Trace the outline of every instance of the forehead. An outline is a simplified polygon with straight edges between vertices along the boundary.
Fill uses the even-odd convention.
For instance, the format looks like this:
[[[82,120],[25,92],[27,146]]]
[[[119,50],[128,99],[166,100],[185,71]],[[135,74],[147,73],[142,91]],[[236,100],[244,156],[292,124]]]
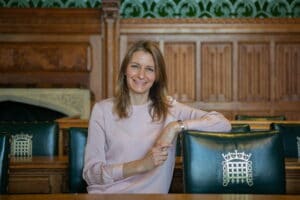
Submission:
[[[145,52],[145,51],[140,50],[135,52],[134,52],[131,58],[130,62],[134,62],[145,65],[149,65],[154,66],[154,60],[152,56],[149,52]]]

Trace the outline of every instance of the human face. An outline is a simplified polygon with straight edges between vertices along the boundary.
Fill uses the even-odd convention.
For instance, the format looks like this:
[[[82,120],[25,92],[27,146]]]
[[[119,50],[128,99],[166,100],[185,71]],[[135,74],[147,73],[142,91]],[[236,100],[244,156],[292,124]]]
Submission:
[[[151,54],[143,51],[138,51],[134,53],[133,53],[132,57],[130,61],[127,66],[126,73],[126,79],[129,90],[131,95],[141,95],[148,98],[149,91],[152,86],[154,82],[156,77],[155,74],[155,66],[153,58]]]

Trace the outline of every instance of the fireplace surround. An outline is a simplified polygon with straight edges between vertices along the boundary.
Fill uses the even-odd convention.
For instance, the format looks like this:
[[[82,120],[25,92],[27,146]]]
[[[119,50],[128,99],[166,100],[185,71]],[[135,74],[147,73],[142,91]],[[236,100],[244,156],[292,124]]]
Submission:
[[[68,117],[73,118],[88,119],[90,114],[91,105],[90,96],[90,91],[86,89],[62,88],[4,88],[0,88],[0,102],[5,101],[12,101],[17,102],[24,103],[54,110],[64,114]]]

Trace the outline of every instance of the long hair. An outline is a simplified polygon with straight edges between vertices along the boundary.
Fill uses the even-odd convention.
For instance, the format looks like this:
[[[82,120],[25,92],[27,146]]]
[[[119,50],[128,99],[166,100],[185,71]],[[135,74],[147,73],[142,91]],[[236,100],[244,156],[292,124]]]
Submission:
[[[165,62],[162,54],[159,48],[156,44],[151,41],[146,40],[142,40],[133,44],[126,54],[122,61],[120,70],[118,76],[116,87],[114,102],[114,110],[120,118],[128,118],[131,105],[129,93],[129,90],[126,79],[126,70],[130,61],[131,61],[133,54],[138,51],[143,51],[148,53],[152,55],[154,61],[155,67],[155,71],[156,79],[150,89],[149,94],[149,98],[152,102],[149,108],[149,112],[151,116],[153,121],[157,121],[165,119],[168,113],[169,104],[167,98],[167,79]]]

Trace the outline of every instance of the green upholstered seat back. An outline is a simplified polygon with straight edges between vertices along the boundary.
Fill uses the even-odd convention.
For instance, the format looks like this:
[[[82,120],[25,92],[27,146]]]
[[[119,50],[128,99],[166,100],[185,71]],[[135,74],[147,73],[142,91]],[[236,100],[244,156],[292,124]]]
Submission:
[[[8,175],[9,157],[8,159],[9,151],[9,135],[5,134],[0,134],[0,194],[4,194],[7,193]]]
[[[192,131],[187,131],[182,135],[184,187],[185,193],[239,193],[272,194],[285,193],[285,169],[282,142],[278,131],[272,131],[247,134],[243,133],[219,133]]]
[[[300,123],[298,124],[294,123],[290,124],[278,123],[272,123],[271,125],[271,129],[274,129],[279,131],[282,136],[284,148],[284,153],[285,157],[300,157]]]
[[[69,150],[68,154],[69,158],[69,192],[74,193],[82,193],[86,192],[87,183],[83,180],[82,175],[83,168],[84,164],[84,155],[85,147],[87,139],[87,128],[70,128],[69,131]]]
[[[0,132],[4,132],[9,134],[12,135],[24,134],[28,135],[32,137],[32,155],[35,156],[53,156],[58,154],[58,137],[59,131],[58,124],[55,122],[1,122],[0,125]]]
[[[250,126],[249,124],[231,124],[232,128],[230,132],[234,133],[237,132],[235,133],[245,132],[249,132],[251,131]]]
[[[231,124],[232,128],[230,132],[235,133],[249,132],[251,131],[250,126],[249,124]],[[181,156],[181,151],[180,136],[177,138],[176,145],[176,156]]]
[[[286,117],[282,115],[274,116],[261,116],[245,115],[236,115],[235,118],[237,120],[255,120],[259,121],[274,120],[286,120]]]

